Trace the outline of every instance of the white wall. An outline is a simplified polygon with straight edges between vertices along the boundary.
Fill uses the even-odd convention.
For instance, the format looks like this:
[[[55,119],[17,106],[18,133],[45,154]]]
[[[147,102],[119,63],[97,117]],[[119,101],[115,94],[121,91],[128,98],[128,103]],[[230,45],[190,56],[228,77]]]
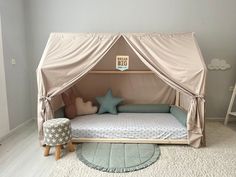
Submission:
[[[8,108],[6,92],[6,84],[5,75],[4,62],[3,55],[2,40],[1,19],[1,15],[0,18],[0,113],[1,117],[0,130],[0,139],[8,133],[10,129],[9,125]]]
[[[195,31],[206,62],[209,63],[211,59],[216,57],[224,59],[232,65],[232,69],[225,71],[211,71],[208,73],[207,86],[207,116],[216,117],[221,117],[225,115],[231,94],[228,89],[236,80],[236,52],[235,54],[236,38],[235,32],[236,26],[236,0],[230,0],[225,1],[221,0],[168,0],[128,0],[101,0],[97,1],[91,0],[72,0],[68,1],[60,0],[26,0],[27,18],[27,27],[29,55],[31,70],[31,93],[34,116],[36,113],[36,97],[37,93],[35,71],[46,43],[48,37],[50,32],[153,32],[178,32]]]
[[[29,80],[34,78],[29,77],[29,70],[30,66],[28,64],[26,49],[25,19],[24,6],[23,0],[0,0],[0,8],[2,20],[3,45],[4,61],[6,82],[7,96],[8,103],[9,121],[10,129],[13,129],[27,120],[32,119],[30,99],[30,84]],[[16,58],[16,65],[11,65],[11,58]]]
[[[128,0],[101,0],[97,1],[91,0],[72,0],[68,1],[62,0],[0,0],[0,9],[2,18],[3,47],[7,97],[7,102],[9,117],[9,126],[11,130],[30,118],[36,117],[36,100],[37,92],[35,71],[41,56],[50,32],[153,32],[178,32],[195,31],[206,62],[207,64],[214,57],[225,59],[231,64],[232,70],[223,71],[211,71],[208,74],[207,87],[207,116],[218,117],[224,116],[228,105],[231,94],[228,90],[229,86],[233,85],[235,81],[236,69],[236,54],[235,50],[236,42],[236,37],[235,33],[236,25],[236,0],[230,0],[225,1],[219,0],[164,0]],[[11,58],[16,58],[17,65],[11,65]]]

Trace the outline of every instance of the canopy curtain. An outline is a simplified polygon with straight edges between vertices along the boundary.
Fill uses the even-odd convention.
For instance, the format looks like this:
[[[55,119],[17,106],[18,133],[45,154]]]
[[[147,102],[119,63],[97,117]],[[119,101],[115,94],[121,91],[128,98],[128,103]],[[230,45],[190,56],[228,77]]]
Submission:
[[[39,65],[37,71],[38,93],[38,119],[39,135],[40,143],[43,144],[43,133],[42,126],[43,122],[53,117],[52,108],[51,110],[50,101],[52,97],[61,93],[74,84],[94,67],[103,57],[116,42],[120,36],[119,34],[83,34],[79,35],[67,34],[66,35],[60,34],[51,34]]]
[[[103,57],[122,35],[143,63],[153,71],[160,78],[169,85],[178,91],[186,93],[192,98],[188,113],[187,127],[191,146],[197,147],[201,146],[204,133],[204,101],[206,69],[200,52],[198,46],[192,33],[180,34],[162,34],[154,33],[146,34],[144,33],[116,34],[84,33],[74,34],[53,33],[50,37],[37,70],[38,94],[38,116],[39,138],[43,144],[43,136],[42,125],[44,121],[52,118],[52,110],[50,106],[50,99],[55,96],[61,93],[74,84],[94,67]]]
[[[183,92],[191,96],[191,103],[188,112],[188,117],[187,124],[189,143],[194,147],[199,147],[204,144],[204,102],[205,102],[203,93],[205,88],[205,79],[206,71],[204,62],[200,59],[202,54],[199,54],[198,47],[192,33],[187,33],[180,36],[156,34],[139,34],[135,35],[135,34],[130,35],[125,33],[124,37],[127,42],[132,48],[143,63],[147,66],[162,79],[169,85],[178,91]],[[189,66],[188,62],[194,63]]]

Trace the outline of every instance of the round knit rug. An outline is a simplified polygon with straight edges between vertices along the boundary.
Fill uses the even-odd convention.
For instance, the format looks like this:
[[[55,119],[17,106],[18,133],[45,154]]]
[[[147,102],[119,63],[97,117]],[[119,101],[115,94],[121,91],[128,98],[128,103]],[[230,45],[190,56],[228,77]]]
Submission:
[[[145,168],[156,162],[160,154],[160,150],[157,144],[123,144],[113,143],[82,143],[77,146],[77,155],[80,160],[85,164],[90,167],[104,172],[121,173],[135,171]]]

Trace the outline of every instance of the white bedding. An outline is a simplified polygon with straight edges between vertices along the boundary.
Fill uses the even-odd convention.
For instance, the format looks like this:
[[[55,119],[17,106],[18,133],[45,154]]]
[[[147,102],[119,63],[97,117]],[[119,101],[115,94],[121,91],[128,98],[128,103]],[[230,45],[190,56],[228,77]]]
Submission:
[[[187,129],[181,124],[178,121],[172,114],[168,113],[119,113],[118,115],[106,114],[95,114],[83,116],[80,116],[71,120],[72,130],[72,136],[78,138],[118,138],[141,139],[187,139]]]

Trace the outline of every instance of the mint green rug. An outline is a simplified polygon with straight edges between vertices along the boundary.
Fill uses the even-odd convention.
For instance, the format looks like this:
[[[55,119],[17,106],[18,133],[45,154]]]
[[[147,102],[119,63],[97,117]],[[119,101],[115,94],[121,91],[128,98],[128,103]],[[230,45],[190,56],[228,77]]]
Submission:
[[[160,154],[160,150],[157,144],[129,144],[107,143],[82,143],[77,146],[77,158],[85,164],[90,167],[101,171],[115,173],[120,173],[136,171],[147,167],[156,162]]]

